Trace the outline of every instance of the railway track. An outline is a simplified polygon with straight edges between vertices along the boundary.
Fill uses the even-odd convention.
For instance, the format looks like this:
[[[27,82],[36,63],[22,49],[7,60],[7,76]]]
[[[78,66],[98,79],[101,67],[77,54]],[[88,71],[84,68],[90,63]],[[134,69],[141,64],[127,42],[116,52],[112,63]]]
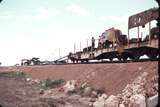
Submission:
[[[71,63],[66,63],[52,64],[55,65],[70,65],[73,64],[71,65],[77,64],[75,65],[80,64],[108,64],[121,63],[132,63],[145,62],[149,62],[153,61],[151,62],[156,61],[160,61],[157,57],[157,59],[149,59],[145,58],[147,59],[132,60],[121,61],[117,60],[119,61],[106,61],[96,62],[98,61],[92,62],[85,62]]]

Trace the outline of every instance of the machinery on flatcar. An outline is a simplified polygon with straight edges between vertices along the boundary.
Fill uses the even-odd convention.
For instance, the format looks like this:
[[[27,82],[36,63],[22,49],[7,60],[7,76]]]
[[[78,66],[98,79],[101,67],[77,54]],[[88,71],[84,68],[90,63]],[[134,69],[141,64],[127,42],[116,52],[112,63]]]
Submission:
[[[128,24],[128,35],[122,34],[121,30],[113,28],[111,28],[102,33],[98,40],[98,45],[96,48],[92,46],[92,45],[85,48],[81,51],[74,53],[70,53],[68,56],[69,59],[74,62],[82,62],[86,61],[87,62],[90,60],[95,60],[108,59],[111,61],[115,58],[117,58],[119,60],[126,61],[128,58],[132,60],[139,60],[141,56],[145,55],[148,56],[149,59],[158,59],[158,53],[160,52],[158,48],[158,27],[155,27],[151,28],[151,21],[156,20],[157,20],[159,15],[158,10],[158,8],[152,8],[148,10],[147,10],[129,17]],[[140,36],[140,27],[144,28],[148,23],[149,36],[148,34],[143,40]],[[130,40],[130,29],[134,28],[137,27],[137,38],[131,38]]]

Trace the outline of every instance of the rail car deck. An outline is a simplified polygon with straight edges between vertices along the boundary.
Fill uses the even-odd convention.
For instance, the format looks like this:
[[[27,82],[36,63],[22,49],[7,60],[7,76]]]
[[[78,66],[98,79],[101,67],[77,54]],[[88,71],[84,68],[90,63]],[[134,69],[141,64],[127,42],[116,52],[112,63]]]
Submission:
[[[76,58],[75,59],[75,60],[80,61],[97,60],[104,59],[108,59],[113,60],[114,58],[118,58],[120,61],[121,59],[126,60],[128,58],[135,59],[139,59],[141,56],[146,55],[150,58],[157,58],[158,52],[159,54],[158,45],[158,39],[152,39],[151,41],[132,43],[128,45],[124,46],[123,45],[123,50],[125,50],[121,53],[118,52],[118,48],[116,47],[106,48],[98,49],[92,50],[94,51],[79,52],[79,54],[72,54],[71,58],[72,57]]]

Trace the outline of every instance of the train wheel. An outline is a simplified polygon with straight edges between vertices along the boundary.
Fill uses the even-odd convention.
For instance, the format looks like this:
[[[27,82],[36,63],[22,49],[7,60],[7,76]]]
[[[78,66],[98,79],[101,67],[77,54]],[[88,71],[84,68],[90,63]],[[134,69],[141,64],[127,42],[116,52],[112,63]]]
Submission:
[[[148,54],[147,57],[148,55],[149,59],[156,59],[157,57],[157,55],[155,54]]]
[[[122,57],[123,61],[127,61],[127,58],[129,57],[123,57],[123,59]]]
[[[26,62],[22,65],[27,66],[31,65],[27,62]]]
[[[86,60],[87,64],[89,60]]]
[[[76,63],[78,63],[78,60],[76,60]]]
[[[113,58],[109,58],[110,61],[113,61]]]
[[[134,60],[136,60],[136,61],[140,59],[140,56],[138,55],[134,55]]]
[[[149,59],[157,59],[158,53],[158,51],[156,50],[150,50],[148,54],[147,55]]]
[[[119,56],[116,58],[120,61],[122,61],[123,58],[120,56]]]

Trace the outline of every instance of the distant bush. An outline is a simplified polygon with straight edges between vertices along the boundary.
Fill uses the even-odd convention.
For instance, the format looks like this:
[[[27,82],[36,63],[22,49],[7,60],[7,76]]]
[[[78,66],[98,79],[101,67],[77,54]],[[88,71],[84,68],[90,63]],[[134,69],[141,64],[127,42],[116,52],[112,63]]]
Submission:
[[[66,80],[61,79],[55,80],[47,79],[43,81],[41,81],[40,86],[41,84],[41,88],[46,89],[56,88],[62,85],[65,81]]]
[[[26,77],[26,74],[24,72],[16,71],[13,72],[13,71],[9,72],[4,72],[0,73],[0,77],[8,77],[12,78],[19,77]]]

